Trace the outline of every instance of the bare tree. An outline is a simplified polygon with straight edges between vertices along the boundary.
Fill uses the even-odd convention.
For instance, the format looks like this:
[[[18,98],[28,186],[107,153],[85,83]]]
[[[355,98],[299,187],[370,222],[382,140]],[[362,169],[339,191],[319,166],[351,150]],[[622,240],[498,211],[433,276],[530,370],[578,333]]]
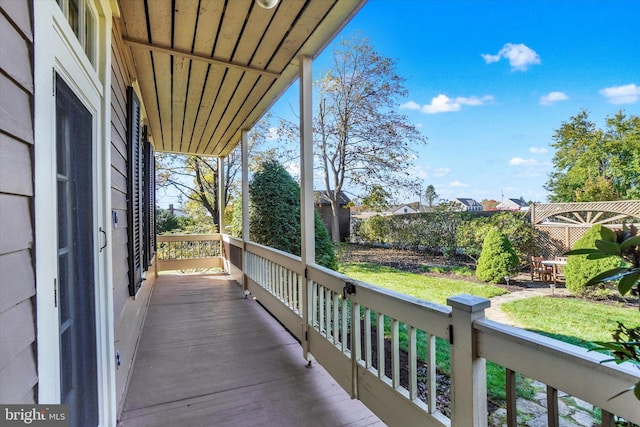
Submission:
[[[171,188],[175,190],[187,200],[187,205],[194,211],[203,210],[213,222],[215,229],[219,231],[218,178],[218,159],[214,157],[165,153],[156,153],[156,181],[158,188]],[[225,206],[229,206],[232,199],[239,191],[239,186],[241,166],[241,158],[238,147],[225,158],[224,165],[224,198]],[[259,122],[252,130],[249,136],[249,143],[250,151],[255,150],[266,140],[268,133],[268,119]]]
[[[333,220],[332,228],[332,240],[336,242],[340,240],[338,219],[340,194],[347,187],[352,191],[368,193],[377,185],[390,192],[402,188],[415,190],[417,182],[408,172],[415,154],[411,147],[426,143],[426,139],[406,117],[397,113],[399,100],[406,96],[407,92],[403,85],[404,79],[397,75],[395,61],[376,53],[366,38],[358,34],[344,41],[333,51],[333,63],[329,71],[321,78],[313,83],[316,102],[314,113],[314,141],[315,153],[327,196],[331,204]],[[288,135],[292,139],[298,132],[295,124],[281,122],[282,135]]]

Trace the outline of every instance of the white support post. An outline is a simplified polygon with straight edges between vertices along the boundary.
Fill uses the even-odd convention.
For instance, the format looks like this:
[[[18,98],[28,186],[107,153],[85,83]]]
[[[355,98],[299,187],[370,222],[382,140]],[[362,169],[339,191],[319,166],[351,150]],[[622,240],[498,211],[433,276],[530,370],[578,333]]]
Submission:
[[[249,200],[248,147],[248,130],[244,129],[241,132],[241,177],[242,181],[241,185],[242,209],[242,230],[243,250],[242,255],[243,287],[243,291],[247,291],[247,276],[246,272],[248,267],[246,249],[246,244],[249,240]]]
[[[226,207],[225,196],[225,186],[224,159],[223,157],[219,157],[218,160],[218,196],[217,194],[218,202],[219,226],[218,233],[223,234],[225,233],[225,226],[224,215]],[[221,237],[219,244],[220,245],[219,252],[223,260],[223,264],[226,271],[226,263],[224,251],[224,242]]]
[[[218,161],[218,196],[219,218],[219,228],[218,233],[223,234],[225,229],[224,213],[226,208],[225,193],[225,183],[224,162],[224,158],[219,156]]]
[[[484,358],[477,358],[475,336],[472,325],[474,321],[485,317],[484,310],[490,306],[490,301],[484,298],[463,294],[446,299],[447,304],[452,307],[452,315],[450,328],[451,360],[451,379],[452,391],[451,396],[452,406],[451,427],[487,427],[486,362]]]
[[[312,111],[312,74],[311,69],[312,61],[311,57],[301,56],[299,60],[300,114],[300,131],[301,207],[301,261],[306,272],[306,265],[315,263],[315,239],[313,193],[313,152]],[[302,290],[303,324],[303,356],[309,360],[309,344],[307,336],[309,322],[310,302],[308,296],[311,283],[305,276],[305,285]]]

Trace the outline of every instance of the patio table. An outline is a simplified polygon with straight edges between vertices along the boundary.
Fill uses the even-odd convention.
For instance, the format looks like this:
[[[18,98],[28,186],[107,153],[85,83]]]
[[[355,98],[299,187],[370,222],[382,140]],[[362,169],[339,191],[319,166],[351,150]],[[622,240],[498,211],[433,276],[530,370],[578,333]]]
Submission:
[[[553,271],[553,279],[554,283],[556,283],[558,278],[558,276],[562,275],[562,267],[566,266],[567,262],[566,260],[561,260],[557,259],[555,260],[543,260],[542,263],[544,265],[551,266]]]

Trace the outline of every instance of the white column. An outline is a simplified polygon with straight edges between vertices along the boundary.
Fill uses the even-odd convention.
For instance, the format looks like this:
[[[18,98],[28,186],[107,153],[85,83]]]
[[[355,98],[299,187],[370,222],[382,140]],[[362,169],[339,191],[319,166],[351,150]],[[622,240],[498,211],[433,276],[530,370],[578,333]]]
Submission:
[[[242,195],[242,238],[244,242],[249,241],[249,199],[248,154],[248,130],[244,129],[241,132],[241,174],[242,184],[241,189]]]
[[[225,227],[224,214],[226,206],[224,194],[225,194],[225,185],[224,162],[224,157],[218,157],[217,161],[218,171],[217,169],[218,189],[217,199],[218,205],[218,232],[221,236],[219,242],[219,253],[222,258],[223,270],[228,271],[227,259],[230,255],[224,253],[224,241],[221,235],[225,233]]]
[[[312,120],[312,74],[311,69],[312,59],[302,55],[299,59],[300,115],[300,143],[301,197],[301,259],[305,272],[307,265],[315,263],[315,239],[313,193],[313,143]],[[305,337],[308,329],[310,306],[310,295],[311,282],[305,277],[305,284],[302,288],[303,326],[303,337]],[[309,344],[306,338],[303,342],[303,356],[309,360]]]
[[[219,228],[218,232],[221,234],[225,233],[225,228],[224,213],[226,208],[225,193],[225,184],[224,161],[224,157],[218,157],[218,196],[219,224]]]
[[[246,242],[250,241],[249,230],[249,193],[248,154],[248,130],[244,129],[241,132],[241,186],[242,208],[242,230],[243,250],[242,254],[243,290],[247,291],[247,277],[246,273],[248,268],[246,250]]]
[[[484,310],[490,306],[490,300],[465,294],[447,298],[447,304],[452,307],[450,338],[451,360],[451,379],[452,391],[451,396],[452,406],[451,427],[487,427],[486,363],[485,359],[476,356],[473,322],[477,319],[485,318]]]
[[[312,60],[308,57],[301,57],[299,61],[300,63],[300,150],[301,162],[300,166],[301,172],[301,221],[302,243],[301,253],[302,261],[307,264],[315,263],[314,213],[313,188],[313,158],[312,105],[312,81],[311,68]]]

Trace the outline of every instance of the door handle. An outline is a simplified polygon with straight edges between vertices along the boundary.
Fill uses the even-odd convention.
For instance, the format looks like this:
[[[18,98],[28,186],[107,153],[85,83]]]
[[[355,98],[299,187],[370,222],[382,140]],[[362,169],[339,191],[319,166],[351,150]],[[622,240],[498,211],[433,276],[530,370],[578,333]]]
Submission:
[[[104,241],[103,245],[99,248],[99,252],[103,252],[101,251],[106,248],[107,244],[107,236],[105,230],[101,227],[99,227],[99,231],[103,234]]]

